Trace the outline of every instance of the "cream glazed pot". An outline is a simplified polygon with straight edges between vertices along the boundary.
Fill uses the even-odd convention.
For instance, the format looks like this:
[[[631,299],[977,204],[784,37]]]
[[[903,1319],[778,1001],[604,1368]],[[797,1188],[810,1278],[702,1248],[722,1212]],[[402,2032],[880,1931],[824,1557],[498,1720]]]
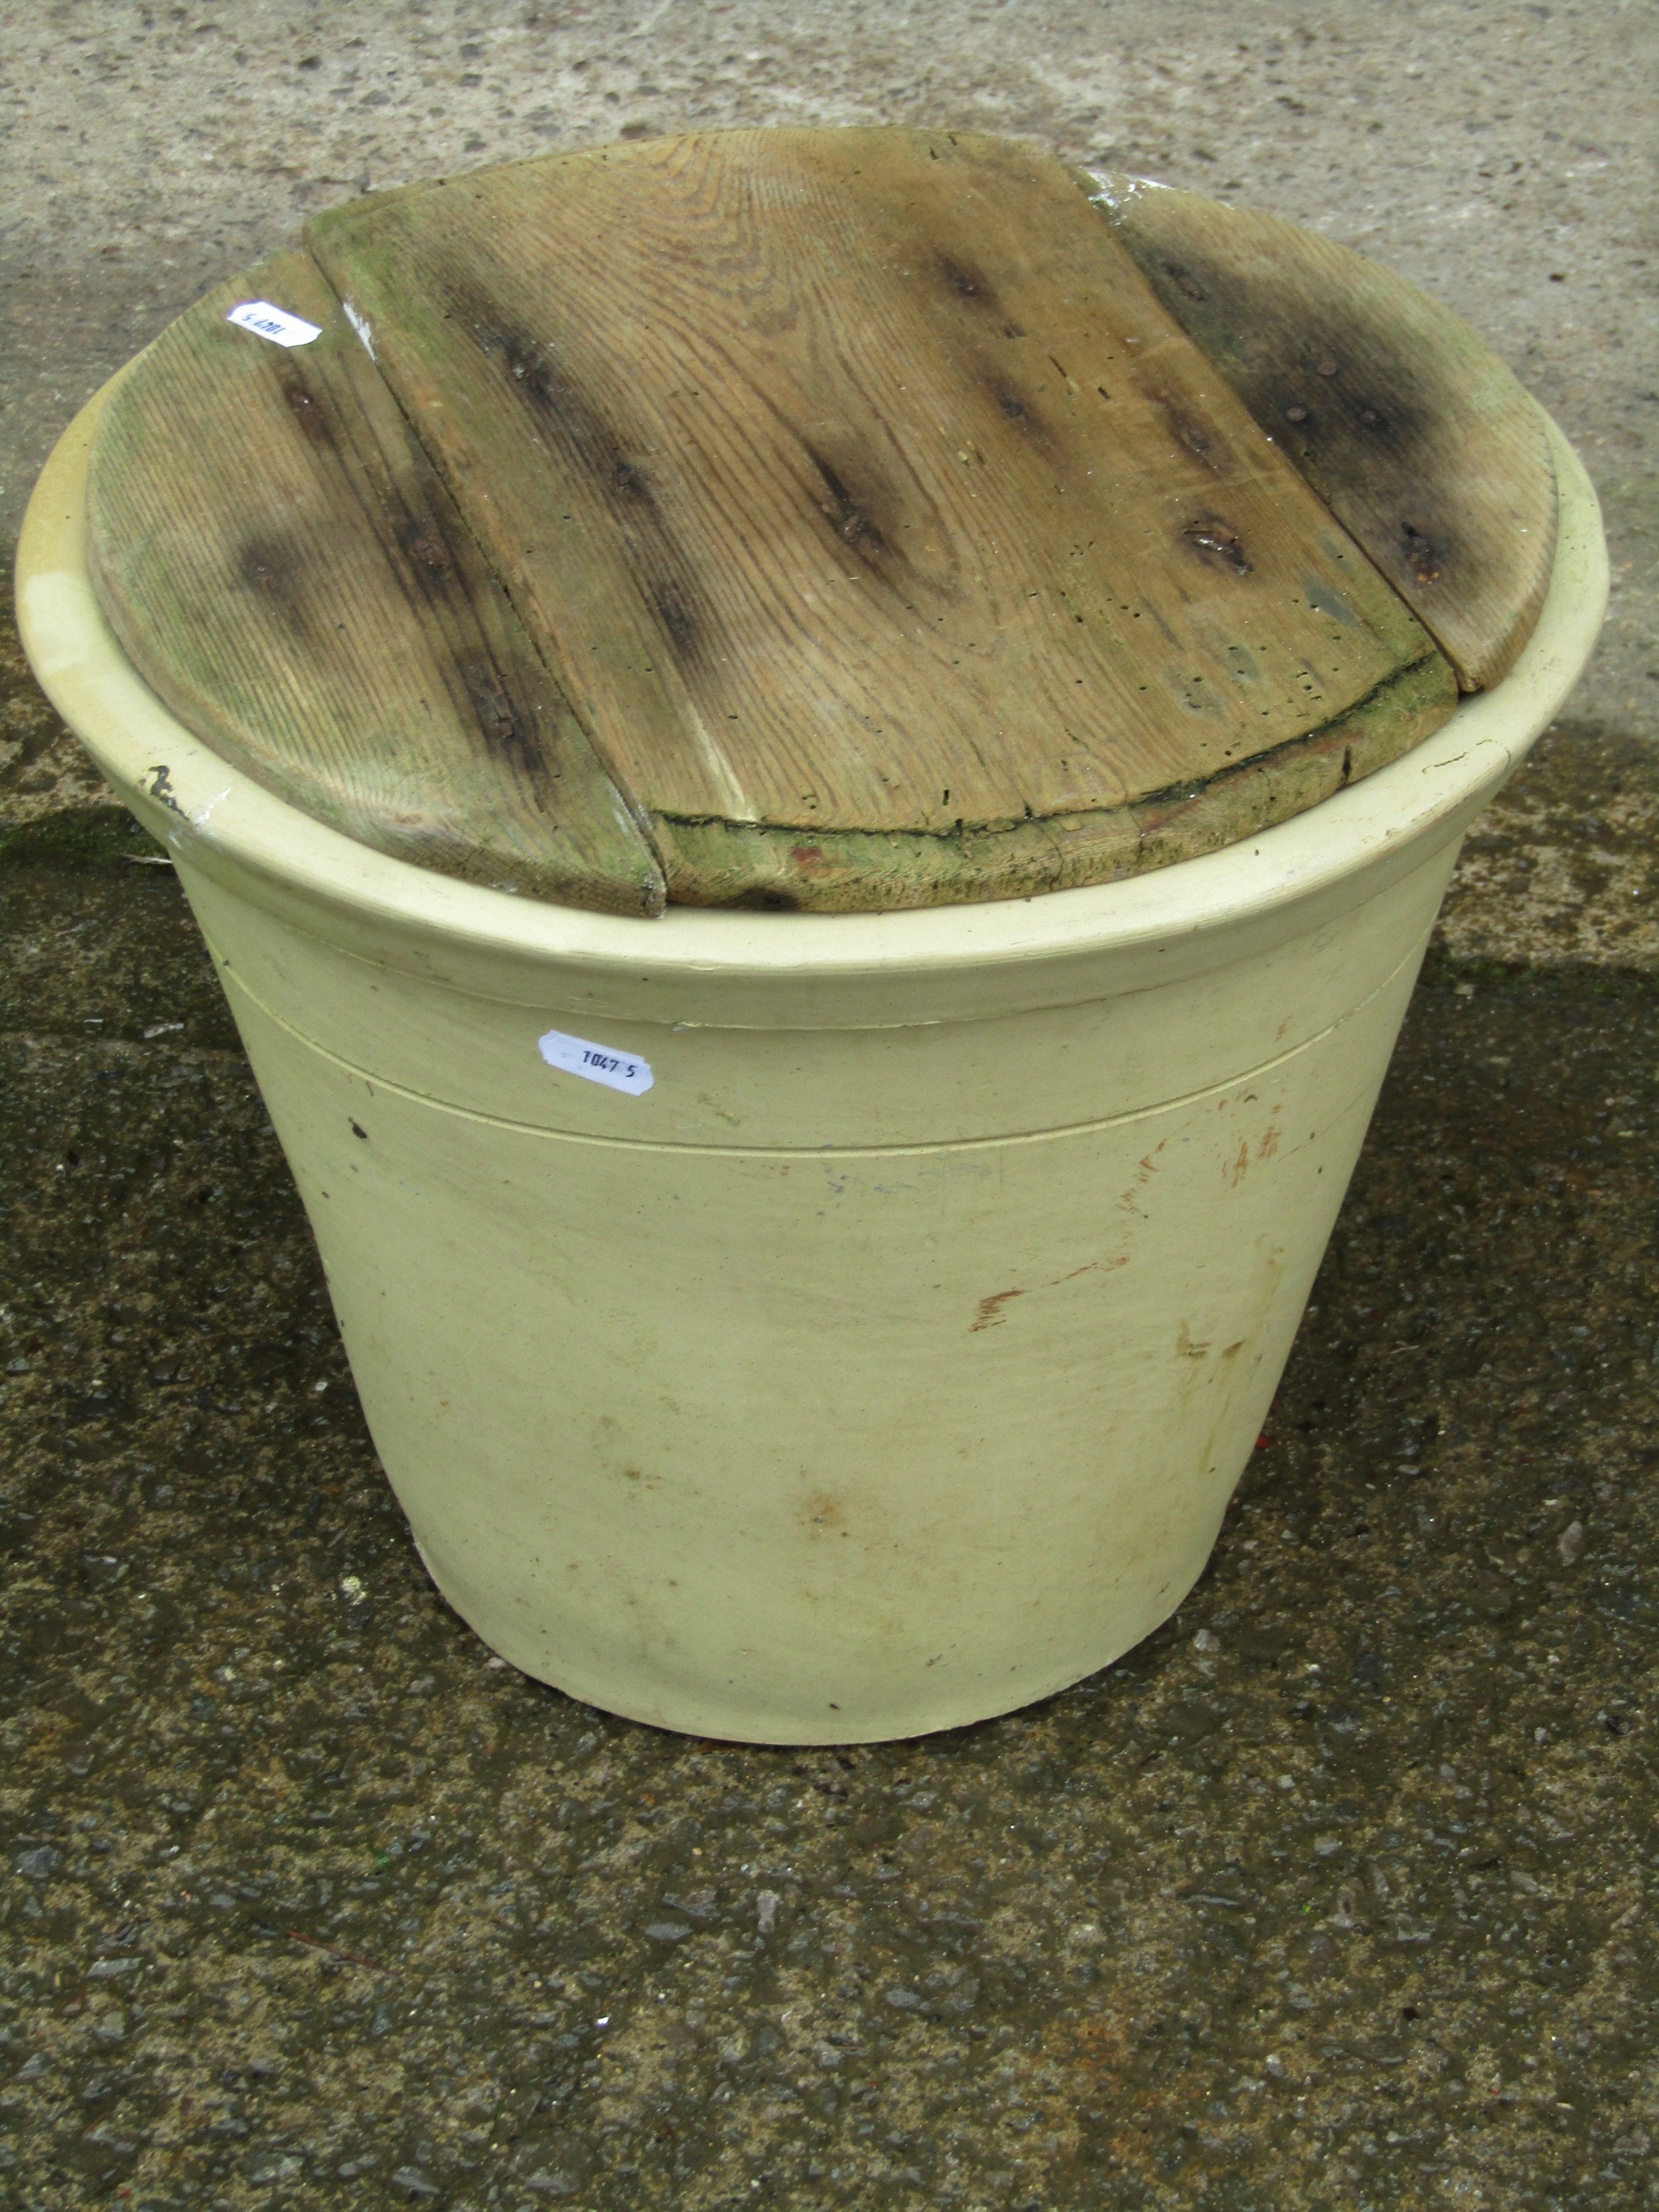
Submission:
[[[1595,494],[1559,434],[1559,544],[1545,611],[1516,667],[1413,751],[1302,815],[1227,849],[1125,882],[1006,902],[847,916],[673,909],[656,921],[614,918],[472,887],[367,849],[287,805],[208,750],[144,687],[106,627],[84,560],[84,471],[101,398],[67,433],[33,495],[19,562],[21,623],[40,679],[123,798],[173,854],[307,1209],[372,1435],[434,1581],[477,1633],[517,1668],[619,1715],[718,1738],[807,1744],[898,1737],[976,1721],[1050,1693],[1105,1664],[1166,1618],[1200,1573],[1279,1378],[1355,1160],[1462,834],[1568,695],[1600,628],[1607,580]]]

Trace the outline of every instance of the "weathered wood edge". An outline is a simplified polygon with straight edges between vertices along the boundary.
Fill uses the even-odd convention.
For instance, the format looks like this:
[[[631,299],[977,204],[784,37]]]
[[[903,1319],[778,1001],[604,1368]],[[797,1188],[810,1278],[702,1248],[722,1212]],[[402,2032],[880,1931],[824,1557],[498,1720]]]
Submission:
[[[1162,304],[1206,355],[1452,661],[1465,691],[1489,688],[1510,671],[1535,626],[1553,572],[1556,524],[1555,472],[1544,413],[1498,356],[1455,312],[1395,270],[1290,221],[1132,177],[1074,168],[1073,179],[1127,246]],[[1509,488],[1534,520],[1523,527],[1514,511],[1481,516],[1478,498],[1455,477],[1429,484],[1412,477],[1409,454],[1401,455],[1382,510],[1343,480],[1342,456],[1323,453],[1315,432],[1322,380],[1319,332],[1333,274],[1346,261],[1387,312],[1367,318],[1356,308],[1358,284],[1322,323],[1324,332],[1346,312],[1354,353],[1399,361],[1412,353],[1405,340],[1428,340],[1412,366],[1431,365],[1430,386],[1468,480],[1507,443],[1513,447]],[[1515,580],[1498,605],[1460,605],[1442,576],[1436,530],[1413,526],[1413,508],[1442,501],[1483,543],[1485,554],[1509,559]],[[1291,380],[1267,361],[1264,338],[1284,295],[1295,295],[1297,322],[1312,339],[1306,374]],[[1227,265],[1217,263],[1206,233],[1224,225],[1231,234]],[[1358,418],[1387,427],[1388,404]],[[1389,455],[1379,451],[1376,481],[1386,474]]]
[[[1399,672],[1356,707],[1323,726],[1194,787],[1170,791],[1125,807],[942,835],[850,832],[816,835],[790,829],[654,817],[653,831],[667,877],[670,903],[823,912],[888,910],[1023,897],[1130,877],[1218,849],[1295,816],[1409,750],[1447,721],[1460,696],[1451,665],[1437,652]]]

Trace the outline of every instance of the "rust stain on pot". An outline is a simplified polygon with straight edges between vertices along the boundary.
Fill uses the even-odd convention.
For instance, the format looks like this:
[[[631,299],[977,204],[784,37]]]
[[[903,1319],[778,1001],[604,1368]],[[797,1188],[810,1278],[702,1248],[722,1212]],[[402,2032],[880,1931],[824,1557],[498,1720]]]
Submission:
[[[1122,1193],[1118,1202],[1121,1207],[1136,1210],[1135,1201],[1149,1179],[1158,1171],[1158,1156],[1164,1148],[1167,1139],[1163,1139],[1146,1155],[1143,1156],[1138,1164],[1137,1173],[1130,1187]],[[1220,1103],[1221,1110],[1224,1110],[1228,1102],[1224,1100]]]
[[[1012,1288],[983,1298],[978,1304],[975,1318],[970,1326],[970,1333],[975,1333],[1001,1323],[1005,1317],[1000,1310],[1007,1302],[1024,1295],[1024,1291],[1018,1288]]]
[[[976,1311],[976,1317],[970,1325],[970,1334],[1000,1323],[1006,1318],[1000,1310],[1007,1302],[1028,1294],[1024,1289],[1012,1288],[980,1300]],[[1121,1255],[1110,1259],[1089,1261],[1036,1288],[1054,1288],[1097,1271],[1113,1271],[1127,1264],[1127,1255]]]

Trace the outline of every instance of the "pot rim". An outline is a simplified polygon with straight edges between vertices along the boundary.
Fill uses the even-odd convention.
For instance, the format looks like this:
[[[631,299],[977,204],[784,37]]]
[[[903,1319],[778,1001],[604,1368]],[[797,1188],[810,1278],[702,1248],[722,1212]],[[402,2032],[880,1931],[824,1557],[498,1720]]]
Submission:
[[[479,887],[374,850],[307,816],[207,748],[149,689],[115,638],[95,594],[86,556],[86,477],[97,425],[125,368],[82,409],[47,460],[26,513],[18,553],[18,617],[27,654],[45,691],[125,801],[181,861],[259,899],[262,887],[290,915],[298,893],[328,935],[330,912],[353,938],[369,928],[483,957],[584,972],[592,984],[731,981],[830,985],[858,978],[965,979],[962,973],[1133,950],[1153,952],[1265,924],[1294,929],[1299,909],[1352,902],[1344,881],[1381,866],[1392,877],[1455,835],[1503,783],[1570,694],[1596,641],[1607,599],[1607,565],[1596,495],[1576,453],[1547,416],[1559,501],[1556,551],[1548,592],[1534,632],[1510,673],[1491,690],[1463,698],[1446,724],[1409,752],[1297,816],[1228,847],[1120,881],[1008,900],[885,912],[826,915],[670,907],[659,919],[617,916]]]

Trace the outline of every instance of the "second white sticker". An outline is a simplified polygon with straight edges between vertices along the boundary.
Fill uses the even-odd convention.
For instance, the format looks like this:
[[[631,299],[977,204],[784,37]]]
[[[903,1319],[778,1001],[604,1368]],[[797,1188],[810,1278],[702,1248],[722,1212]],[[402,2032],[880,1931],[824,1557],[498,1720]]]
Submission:
[[[635,1097],[651,1090],[654,1079],[650,1065],[641,1058],[555,1030],[544,1034],[538,1041],[541,1055],[547,1065]]]

